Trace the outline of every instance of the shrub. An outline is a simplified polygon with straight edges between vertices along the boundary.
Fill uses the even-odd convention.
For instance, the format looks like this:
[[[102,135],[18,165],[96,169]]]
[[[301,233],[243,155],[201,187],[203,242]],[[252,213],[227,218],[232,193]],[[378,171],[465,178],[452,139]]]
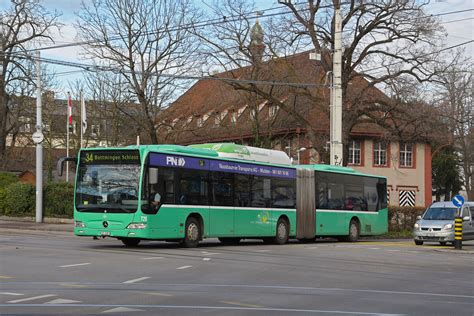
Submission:
[[[44,204],[44,216],[57,217],[67,217],[72,218],[73,214],[74,187],[70,184],[63,182],[50,182],[45,185],[43,198]]]
[[[26,183],[16,182],[11,184],[4,188],[0,194],[0,210],[2,214],[12,216],[33,216],[35,211],[35,205],[36,195],[35,188],[33,185]]]
[[[4,189],[11,184],[17,182],[19,182],[19,178],[13,174],[12,173],[4,172],[0,172],[0,190]]]
[[[421,214],[425,211],[425,207],[407,207],[393,206],[389,206],[388,211],[389,231],[394,231],[399,232],[405,230],[410,230],[412,229],[418,215],[423,215]]]

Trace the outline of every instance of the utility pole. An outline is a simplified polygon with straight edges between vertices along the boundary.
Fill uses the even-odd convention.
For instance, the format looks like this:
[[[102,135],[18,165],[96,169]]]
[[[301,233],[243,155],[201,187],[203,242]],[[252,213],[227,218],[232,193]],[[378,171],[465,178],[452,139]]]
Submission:
[[[336,1],[335,6],[334,29],[334,40],[333,63],[333,69],[332,73],[333,77],[331,89],[330,122],[330,165],[342,165],[343,161],[342,130],[342,29],[341,20],[340,1]]]
[[[36,108],[37,123],[36,121],[36,131],[33,135],[33,140],[36,144],[36,223],[42,223],[43,219],[43,149],[42,142],[44,138],[42,131],[42,121],[41,78],[40,52],[38,50],[36,53],[37,91]]]

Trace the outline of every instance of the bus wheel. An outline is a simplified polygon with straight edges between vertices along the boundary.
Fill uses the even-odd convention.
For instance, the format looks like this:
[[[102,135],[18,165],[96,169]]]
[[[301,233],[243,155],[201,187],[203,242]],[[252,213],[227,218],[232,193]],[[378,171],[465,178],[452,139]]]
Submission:
[[[360,233],[359,226],[358,222],[354,219],[350,221],[349,230],[349,234],[347,237],[347,241],[352,242],[356,242],[359,238]]]
[[[137,247],[141,240],[137,238],[122,238],[120,239],[125,246],[130,247]]]
[[[418,245],[423,245],[423,241],[418,240],[414,240],[415,244]]]
[[[187,248],[193,248],[197,247],[201,236],[201,229],[199,223],[197,219],[193,217],[189,217],[186,222],[185,229],[185,237],[182,242],[182,245]]]
[[[225,245],[238,245],[240,243],[241,239],[242,238],[234,237],[221,237],[223,238],[218,238],[219,241]]]
[[[447,244],[447,242],[446,241],[442,241],[438,243],[442,246],[446,246]]]
[[[279,244],[280,245],[284,244],[288,241],[289,237],[289,225],[285,219],[281,218],[280,218],[277,223],[276,230],[276,235],[273,240],[275,244]]]

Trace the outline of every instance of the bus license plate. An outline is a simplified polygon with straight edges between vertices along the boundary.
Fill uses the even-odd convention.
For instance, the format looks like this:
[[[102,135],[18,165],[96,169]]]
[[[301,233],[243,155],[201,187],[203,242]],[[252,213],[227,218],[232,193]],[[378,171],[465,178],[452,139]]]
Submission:
[[[101,236],[110,236],[110,232],[101,232]]]

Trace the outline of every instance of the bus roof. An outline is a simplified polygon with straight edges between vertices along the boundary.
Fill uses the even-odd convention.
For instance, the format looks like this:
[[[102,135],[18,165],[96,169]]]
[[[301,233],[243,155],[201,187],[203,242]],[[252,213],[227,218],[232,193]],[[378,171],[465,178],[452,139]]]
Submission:
[[[385,178],[384,176],[374,175],[360,172],[352,168],[339,166],[321,164],[293,165],[286,153],[276,150],[264,149],[248,146],[239,145],[234,143],[209,143],[207,144],[199,144],[186,146],[166,144],[158,145],[133,145],[125,147],[107,147],[83,148],[80,150],[122,150],[126,149],[133,150],[138,150],[143,153],[156,152],[179,154],[202,157],[215,158],[220,158],[220,159],[271,165],[276,165],[289,168],[300,169],[311,169],[317,171],[334,172],[332,173],[348,174],[381,178]],[[288,159],[288,163],[286,163],[285,157]]]

